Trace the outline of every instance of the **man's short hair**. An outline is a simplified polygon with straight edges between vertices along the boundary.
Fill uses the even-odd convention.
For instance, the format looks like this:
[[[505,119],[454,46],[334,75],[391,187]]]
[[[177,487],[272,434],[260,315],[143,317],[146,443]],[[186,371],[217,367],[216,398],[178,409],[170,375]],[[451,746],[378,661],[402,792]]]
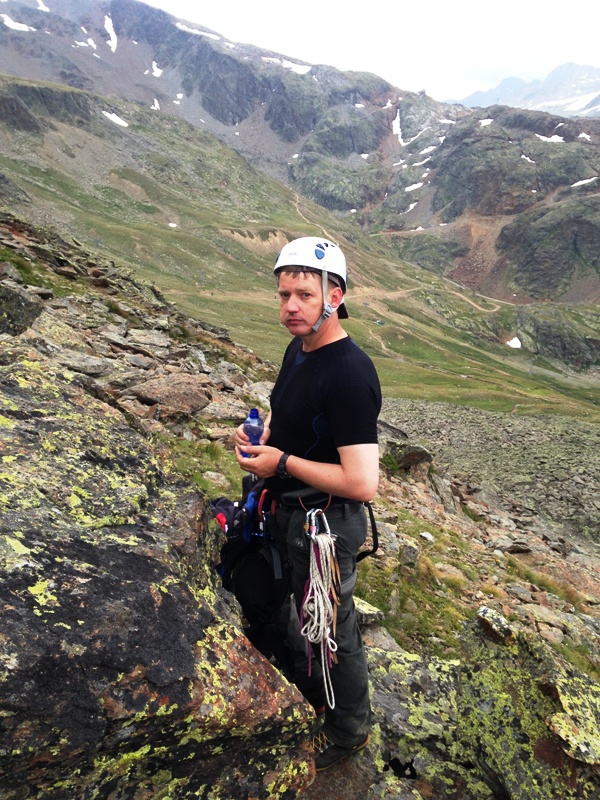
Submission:
[[[321,276],[322,271],[313,268],[300,265],[283,266],[276,274],[278,279],[281,273],[287,274],[310,273]],[[328,282],[339,288],[342,288],[340,279],[335,275],[328,272],[327,274]]]

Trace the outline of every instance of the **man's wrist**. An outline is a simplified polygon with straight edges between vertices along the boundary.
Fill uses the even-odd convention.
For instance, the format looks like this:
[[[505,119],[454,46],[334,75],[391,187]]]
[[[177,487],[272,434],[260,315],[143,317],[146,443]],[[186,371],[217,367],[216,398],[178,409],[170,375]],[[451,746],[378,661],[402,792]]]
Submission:
[[[276,476],[282,479],[286,479],[292,477],[287,470],[287,461],[291,454],[283,452],[281,456],[278,463],[276,471]]]

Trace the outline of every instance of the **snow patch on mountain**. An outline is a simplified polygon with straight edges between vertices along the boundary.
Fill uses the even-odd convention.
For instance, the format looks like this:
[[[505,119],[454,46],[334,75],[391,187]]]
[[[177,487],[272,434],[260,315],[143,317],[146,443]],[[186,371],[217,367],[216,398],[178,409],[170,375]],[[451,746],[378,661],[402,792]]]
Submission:
[[[109,35],[109,39],[108,44],[112,52],[114,53],[116,52],[118,40],[114,29],[112,19],[110,16],[106,15],[105,17],[104,24],[105,29]]]
[[[36,29],[23,23],[15,22],[10,16],[6,14],[1,14],[0,17],[4,23],[4,25],[12,30],[26,32],[35,31]]]

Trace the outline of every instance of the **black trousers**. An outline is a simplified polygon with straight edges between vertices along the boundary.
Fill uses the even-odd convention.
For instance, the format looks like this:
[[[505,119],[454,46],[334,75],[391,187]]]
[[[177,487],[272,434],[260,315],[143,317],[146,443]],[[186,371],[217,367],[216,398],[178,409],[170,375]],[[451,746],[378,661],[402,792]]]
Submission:
[[[342,746],[353,746],[363,742],[370,730],[371,720],[368,669],[352,593],[356,582],[356,556],[367,535],[367,520],[364,506],[358,503],[335,504],[325,512],[331,532],[336,535],[336,551],[341,573],[341,603],[338,608],[335,640],[337,645],[337,662],[331,667],[330,674],[335,700],[335,709],[326,708],[323,730],[331,741]],[[297,608],[301,608],[310,565],[310,540],[305,533],[306,512],[302,510],[290,510],[278,507],[276,519],[280,534],[284,539],[288,558],[292,567],[292,586]],[[313,676],[322,677],[320,666],[313,657]],[[298,623],[298,614],[292,614],[289,619],[290,630]],[[303,645],[303,656],[306,664],[306,639],[300,635]]]

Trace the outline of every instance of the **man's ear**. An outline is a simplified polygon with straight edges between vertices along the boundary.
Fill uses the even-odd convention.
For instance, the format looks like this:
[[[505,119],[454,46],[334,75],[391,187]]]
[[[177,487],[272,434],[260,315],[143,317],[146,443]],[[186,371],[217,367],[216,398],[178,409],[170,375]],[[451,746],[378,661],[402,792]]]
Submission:
[[[335,286],[330,293],[330,297],[329,302],[335,311],[344,301],[344,297],[342,289],[339,287]]]

